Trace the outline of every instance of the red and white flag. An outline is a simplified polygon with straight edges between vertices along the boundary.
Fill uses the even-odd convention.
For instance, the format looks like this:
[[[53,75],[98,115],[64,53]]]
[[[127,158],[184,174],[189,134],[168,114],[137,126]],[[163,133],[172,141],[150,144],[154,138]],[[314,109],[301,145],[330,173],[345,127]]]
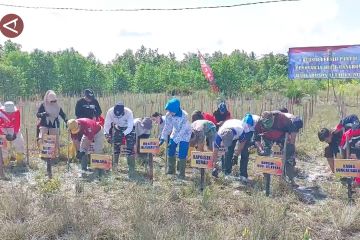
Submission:
[[[217,85],[216,84],[213,72],[209,65],[206,62],[202,54],[198,50],[198,54],[201,66],[202,71],[205,77],[211,86],[212,90],[215,92],[219,92],[219,89]]]

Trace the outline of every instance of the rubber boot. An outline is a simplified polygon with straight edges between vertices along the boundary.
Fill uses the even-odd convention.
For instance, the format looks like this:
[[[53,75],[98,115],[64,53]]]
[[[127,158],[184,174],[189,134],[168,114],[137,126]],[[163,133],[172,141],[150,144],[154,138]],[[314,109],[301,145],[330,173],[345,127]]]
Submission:
[[[176,157],[174,156],[172,157],[168,157],[168,167],[167,174],[174,174],[177,172],[175,171]]]
[[[81,158],[81,168],[83,171],[87,171],[88,161],[87,154],[86,156],[85,152]]]
[[[112,169],[113,171],[117,171],[119,160],[119,156],[121,155],[117,154],[114,154],[114,158],[112,164]]]
[[[23,153],[16,153],[16,158],[15,156],[16,161],[16,165],[19,166],[23,166],[24,164],[24,159],[25,157]]]
[[[135,160],[134,156],[128,156],[127,159],[128,169],[129,169],[128,173],[128,177],[131,179],[135,178]]]
[[[181,159],[178,161],[179,169],[179,173],[178,178],[183,180],[184,178],[185,180],[185,175],[186,163],[186,159]]]

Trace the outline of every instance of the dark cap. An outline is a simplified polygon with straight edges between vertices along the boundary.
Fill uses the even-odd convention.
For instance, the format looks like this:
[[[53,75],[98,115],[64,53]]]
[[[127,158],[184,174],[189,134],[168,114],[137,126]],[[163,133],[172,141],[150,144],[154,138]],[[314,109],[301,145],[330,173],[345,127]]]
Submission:
[[[154,112],[152,115],[152,117],[160,117],[163,115],[158,112]]]
[[[85,97],[86,97],[90,99],[94,99],[95,97],[93,90],[89,89],[85,89],[84,93]]]
[[[122,102],[118,102],[114,107],[114,112],[115,116],[120,116],[124,115],[124,104]]]
[[[326,128],[322,128],[318,133],[318,137],[321,142],[325,141],[326,138],[330,136],[330,130]]]

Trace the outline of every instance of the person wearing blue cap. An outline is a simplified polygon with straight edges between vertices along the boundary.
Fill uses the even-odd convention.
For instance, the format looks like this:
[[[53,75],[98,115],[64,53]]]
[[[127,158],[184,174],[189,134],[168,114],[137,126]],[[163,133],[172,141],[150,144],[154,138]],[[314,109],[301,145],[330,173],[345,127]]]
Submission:
[[[189,147],[189,143],[191,136],[191,127],[188,119],[188,115],[185,111],[181,109],[180,102],[177,98],[173,98],[167,102],[165,108],[168,112],[165,118],[165,125],[162,132],[160,140],[160,145],[162,145],[169,134],[170,134],[170,138],[168,148],[168,167],[167,174],[175,174],[176,164],[176,159],[175,155],[177,146],[179,146],[179,162],[178,160],[179,168],[179,178],[184,180],[185,176],[186,160]]]
[[[135,157],[134,146],[136,141],[135,136],[134,123],[133,112],[129,108],[125,107],[122,102],[118,102],[115,106],[110,108],[107,113],[105,118],[104,129],[105,137],[109,143],[113,144],[113,151],[114,155],[113,164],[113,169],[116,170],[118,165],[120,153],[122,142],[124,135],[126,139],[126,145],[127,161],[129,170],[128,174],[129,178],[133,178],[135,175]]]
[[[215,117],[216,121],[217,131],[220,128],[225,121],[231,119],[231,115],[226,106],[225,102],[221,102],[218,106],[218,108],[215,112],[214,110],[213,116]]]

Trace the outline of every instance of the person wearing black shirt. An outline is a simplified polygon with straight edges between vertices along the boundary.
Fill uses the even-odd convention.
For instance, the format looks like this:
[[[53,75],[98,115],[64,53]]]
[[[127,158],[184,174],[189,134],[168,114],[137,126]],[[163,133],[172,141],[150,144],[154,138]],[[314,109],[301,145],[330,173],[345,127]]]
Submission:
[[[84,93],[84,97],[78,100],[76,104],[75,111],[75,115],[77,119],[82,118],[86,118],[96,120],[99,118],[102,113],[102,111],[97,100],[95,97],[93,90],[89,89],[85,89]],[[78,141],[75,141],[76,150],[79,151],[80,142],[82,137],[82,134],[78,134]]]
[[[90,89],[86,89],[84,93],[84,97],[78,100],[76,104],[75,111],[76,118],[85,118],[94,119],[100,117],[102,111],[97,100],[95,98],[94,92]]]

